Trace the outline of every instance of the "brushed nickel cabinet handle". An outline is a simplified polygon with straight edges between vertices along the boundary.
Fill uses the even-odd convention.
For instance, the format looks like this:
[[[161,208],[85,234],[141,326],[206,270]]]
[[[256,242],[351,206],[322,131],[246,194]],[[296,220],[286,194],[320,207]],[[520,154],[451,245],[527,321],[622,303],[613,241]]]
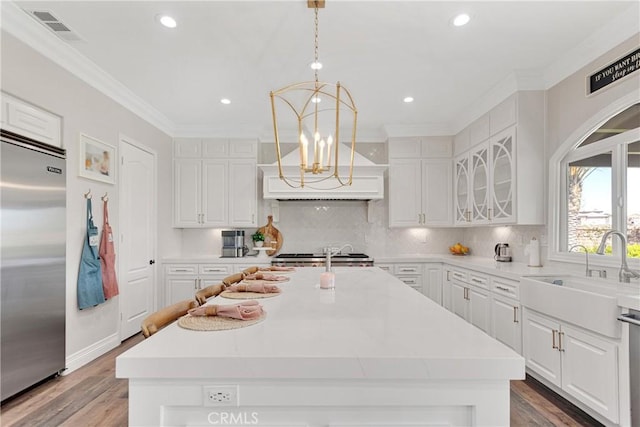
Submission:
[[[552,331],[552,348],[554,349],[558,349],[558,347],[556,343],[556,334],[558,331],[554,329]]]
[[[513,321],[514,323],[518,323],[517,313],[518,307],[516,306],[513,307],[514,314]]]
[[[198,279],[194,279],[194,288],[197,292],[198,288]]]
[[[559,332],[558,335],[558,350],[562,352],[566,351],[565,350],[562,345],[562,339],[564,335],[564,332]]]

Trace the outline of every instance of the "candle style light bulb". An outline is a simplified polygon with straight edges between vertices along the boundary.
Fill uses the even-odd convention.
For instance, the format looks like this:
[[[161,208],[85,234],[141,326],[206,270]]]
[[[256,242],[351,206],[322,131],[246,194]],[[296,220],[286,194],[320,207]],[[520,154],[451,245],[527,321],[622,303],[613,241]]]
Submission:
[[[323,162],[323,155],[324,151],[325,143],[324,139],[321,139],[319,143],[319,161],[318,161],[320,168],[322,168]]]
[[[330,167],[331,161],[331,156],[332,152],[331,148],[333,141],[333,139],[331,135],[329,135],[327,139],[327,153],[328,151],[327,160],[327,168]]]

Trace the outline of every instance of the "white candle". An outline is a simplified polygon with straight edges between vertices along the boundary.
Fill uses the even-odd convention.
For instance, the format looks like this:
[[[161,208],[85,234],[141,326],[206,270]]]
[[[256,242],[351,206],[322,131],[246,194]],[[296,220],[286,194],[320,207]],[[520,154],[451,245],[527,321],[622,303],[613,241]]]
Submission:
[[[314,159],[313,157],[314,163],[318,163],[318,159],[319,155],[318,151],[318,147],[320,139],[320,135],[318,131],[316,131],[314,135]]]
[[[332,137],[330,134],[327,139],[327,150],[328,154],[327,157],[327,167],[330,167],[331,161],[331,148],[333,141]]]
[[[323,289],[333,289],[335,286],[335,273],[329,272],[323,272],[320,276],[320,287]]]
[[[322,168],[323,164],[323,156],[325,144],[325,142],[322,138],[319,143],[319,160],[318,162],[320,167]]]

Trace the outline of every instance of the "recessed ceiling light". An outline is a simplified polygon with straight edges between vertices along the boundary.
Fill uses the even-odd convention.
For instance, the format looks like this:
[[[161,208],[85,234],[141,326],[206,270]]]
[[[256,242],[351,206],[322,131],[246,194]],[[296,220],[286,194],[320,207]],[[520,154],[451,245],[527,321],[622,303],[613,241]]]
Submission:
[[[403,99],[403,102],[408,103],[410,103],[414,101],[414,98],[410,96],[408,96]]]
[[[160,23],[164,26],[168,28],[174,28],[178,25],[177,24],[176,20],[170,16],[166,15],[158,15],[157,18]]]
[[[311,69],[316,70],[322,69],[323,66],[321,62],[317,61],[315,61],[310,64]]]
[[[470,20],[470,16],[467,14],[458,14],[453,20],[453,25],[458,27],[466,25]]]
[[[223,98],[219,101],[223,104],[228,105],[232,102],[230,100],[226,98]]]

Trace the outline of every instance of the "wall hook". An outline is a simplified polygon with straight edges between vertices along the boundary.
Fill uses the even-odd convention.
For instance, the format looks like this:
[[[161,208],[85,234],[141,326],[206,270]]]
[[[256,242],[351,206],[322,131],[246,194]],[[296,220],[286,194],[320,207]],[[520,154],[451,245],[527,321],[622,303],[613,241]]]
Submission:
[[[86,193],[84,193],[84,197],[87,199],[91,199],[92,197],[90,188],[89,191]]]
[[[107,202],[108,200],[108,192],[104,192],[106,193],[101,197],[102,201]]]

